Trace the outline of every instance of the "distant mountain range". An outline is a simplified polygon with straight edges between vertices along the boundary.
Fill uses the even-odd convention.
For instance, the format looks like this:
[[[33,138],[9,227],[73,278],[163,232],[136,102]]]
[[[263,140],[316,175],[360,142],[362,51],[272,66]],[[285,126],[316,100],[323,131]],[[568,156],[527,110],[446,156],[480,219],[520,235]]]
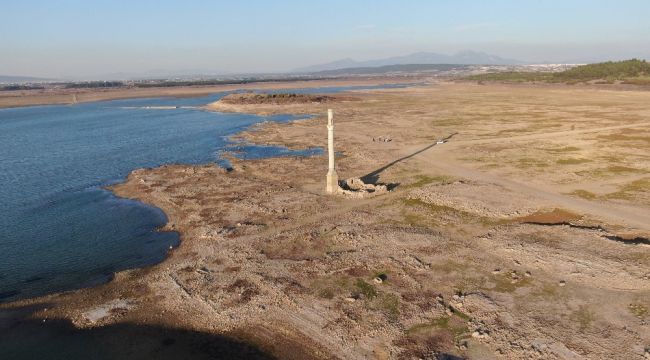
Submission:
[[[370,75],[394,73],[411,73],[424,72],[437,73],[453,71],[461,71],[466,70],[471,67],[471,65],[449,64],[399,64],[397,65],[389,65],[373,67],[355,67],[330,70],[326,70],[308,73],[312,76],[333,76],[356,75]]]
[[[525,62],[513,59],[504,58],[486,53],[466,50],[450,55],[431,52],[420,52],[407,55],[364,61],[357,61],[351,58],[343,59],[327,63],[300,68],[293,70],[293,72],[300,73],[310,73],[350,68],[362,68],[410,64],[448,64],[471,65],[513,65],[524,64]]]

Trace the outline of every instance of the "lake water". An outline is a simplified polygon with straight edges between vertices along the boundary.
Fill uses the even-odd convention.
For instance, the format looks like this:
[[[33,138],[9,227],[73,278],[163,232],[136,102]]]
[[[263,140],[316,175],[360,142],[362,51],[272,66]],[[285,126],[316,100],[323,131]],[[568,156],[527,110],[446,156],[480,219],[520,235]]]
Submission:
[[[179,245],[178,233],[155,231],[166,222],[166,216],[158,209],[138,202],[115,197],[102,187],[121,181],[134,169],[173,163],[196,164],[214,162],[225,165],[219,158],[220,152],[233,146],[226,138],[260,121],[288,121],[297,118],[290,115],[263,117],[244,114],[225,114],[185,108],[159,110],[141,108],[147,106],[200,106],[217,100],[226,93],[197,98],[166,98],[108,101],[67,106],[43,106],[0,110],[0,301],[8,301],[95,285],[109,280],[115,271],[150,265],[164,260],[169,248]],[[321,148],[292,151],[282,147],[264,146],[239,146],[240,156],[247,158],[259,158],[275,156],[321,154]],[[329,93],[352,89],[348,87],[291,90],[306,93]]]

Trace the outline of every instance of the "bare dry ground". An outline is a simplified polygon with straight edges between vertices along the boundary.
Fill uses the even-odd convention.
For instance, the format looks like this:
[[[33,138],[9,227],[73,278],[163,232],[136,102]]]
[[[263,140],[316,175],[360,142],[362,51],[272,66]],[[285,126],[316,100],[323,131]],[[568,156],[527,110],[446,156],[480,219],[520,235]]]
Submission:
[[[234,169],[229,172],[211,165],[197,166],[178,165],[133,171],[126,182],[112,188],[120,196],[138,199],[163,209],[170,218],[165,230],[180,231],[183,242],[163,264],[122,273],[107,285],[1,306],[6,309],[31,309],[29,319],[69,321],[77,328],[92,329],[127,324],[222,335],[256,345],[262,353],[281,358],[409,359],[430,358],[508,359],[647,359],[650,343],[650,92],[600,90],[565,87],[433,83],[412,88],[353,92],[348,95],[359,100],[322,104],[209,104],[206,109],[263,113],[317,114],[312,118],[286,124],[264,123],[238,136],[244,141],[297,147],[326,146],[325,109],[330,106],[335,112],[339,175],[392,184],[394,190],[386,195],[356,200],[324,195],[325,157],[233,161]],[[168,341],[162,348],[175,349]]]

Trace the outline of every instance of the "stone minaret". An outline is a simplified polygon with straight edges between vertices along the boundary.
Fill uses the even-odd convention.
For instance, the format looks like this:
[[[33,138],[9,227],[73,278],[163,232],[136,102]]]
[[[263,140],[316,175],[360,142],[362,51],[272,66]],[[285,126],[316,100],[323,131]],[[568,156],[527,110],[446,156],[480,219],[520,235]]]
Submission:
[[[334,130],[333,113],[332,109],[328,109],[328,123],[327,127],[328,131],[328,149],[329,165],[328,172],[326,178],[326,189],[327,193],[332,194],[337,193],[339,188],[338,181],[338,176],[335,169],[334,137]]]

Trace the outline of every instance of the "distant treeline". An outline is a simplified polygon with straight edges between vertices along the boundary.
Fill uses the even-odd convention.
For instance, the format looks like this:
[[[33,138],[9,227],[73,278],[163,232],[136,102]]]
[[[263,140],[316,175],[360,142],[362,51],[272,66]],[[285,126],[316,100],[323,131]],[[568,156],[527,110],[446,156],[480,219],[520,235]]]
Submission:
[[[13,85],[8,85],[0,86],[0,91],[8,91],[27,90],[39,90],[44,89],[44,87],[40,85],[23,85],[11,84]]]
[[[559,82],[574,83],[594,81],[601,83],[612,83],[616,81],[633,84],[650,84],[650,64],[644,60],[633,59],[629,60],[614,62],[606,62],[579,66],[562,72],[554,73],[528,72],[512,72],[490,73],[470,76],[465,79],[479,81],[498,81],[521,82]]]
[[[299,81],[322,80],[329,79],[329,77],[321,76],[299,76],[297,77],[259,78],[230,79],[226,80],[166,80],[162,79],[158,80],[153,80],[131,81],[127,82],[123,81],[99,81],[77,82],[65,82],[51,83],[46,86],[62,87],[66,89],[97,88],[108,88],[131,87],[145,88],[164,87],[201,86],[206,86],[255,83]],[[12,84],[8,85],[0,86],[0,91],[19,90],[29,90],[44,89],[45,85],[29,85]]]
[[[159,87],[168,87],[191,86],[203,86],[226,85],[236,84],[234,85],[253,83],[276,82],[321,80],[325,78],[303,77],[293,77],[291,78],[254,78],[230,80],[189,80],[167,81],[138,82],[133,84],[133,86],[142,88]]]
[[[126,85],[123,81],[92,81],[90,82],[85,82],[65,83],[64,86],[66,88],[105,88],[122,87]]]

